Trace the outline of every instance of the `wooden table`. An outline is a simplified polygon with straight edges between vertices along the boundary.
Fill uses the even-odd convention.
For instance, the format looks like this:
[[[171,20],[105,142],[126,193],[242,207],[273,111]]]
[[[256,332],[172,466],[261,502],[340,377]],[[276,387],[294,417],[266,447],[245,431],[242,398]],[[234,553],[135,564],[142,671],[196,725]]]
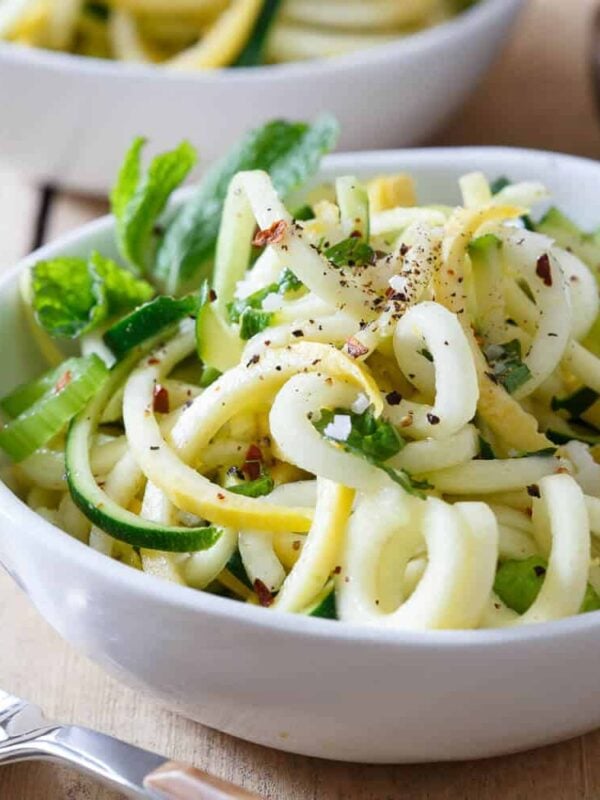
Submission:
[[[44,622],[8,578],[0,572],[0,685],[43,705],[50,716],[91,726],[181,760],[186,760],[235,781],[274,800],[426,800],[520,800],[579,800],[600,798],[600,732],[526,754],[474,763],[389,767],[350,766],[287,755],[232,739],[166,712],[149,699],[119,685],[70,648]],[[600,132],[596,123],[585,60],[592,0],[531,0],[521,26],[498,65],[473,100],[436,141],[447,144],[489,143],[522,145],[567,151],[594,157],[600,157]],[[104,204],[55,192],[51,196],[4,169],[0,169],[0,268],[10,265],[36,242],[48,240],[105,210]],[[116,796],[68,772],[49,765],[18,765],[0,770],[0,799],[5,800],[117,800]]]

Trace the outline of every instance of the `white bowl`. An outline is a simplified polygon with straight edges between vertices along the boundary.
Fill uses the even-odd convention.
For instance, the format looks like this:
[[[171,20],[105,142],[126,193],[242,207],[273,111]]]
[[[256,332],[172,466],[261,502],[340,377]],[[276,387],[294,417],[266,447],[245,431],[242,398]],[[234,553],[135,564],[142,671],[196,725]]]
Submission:
[[[0,558],[43,615],[68,641],[127,683],[145,689],[171,707],[210,726],[261,744],[308,755],[363,762],[403,762],[486,757],[524,749],[576,735],[600,725],[600,698],[597,666],[600,661],[600,612],[515,630],[413,633],[359,627],[262,609],[164,582],[110,560],[73,539],[35,514],[0,483]],[[464,148],[333,156],[323,168],[324,177],[351,172],[361,175],[404,169],[415,175],[423,202],[457,202],[456,178],[468,171],[481,168],[491,177],[543,180],[555,194],[557,203],[583,225],[593,226],[600,216],[600,164],[568,156],[509,149]],[[40,258],[86,253],[94,247],[109,252],[113,249],[113,219],[105,218],[29,257],[0,282],[0,335],[4,391],[35,374],[42,364],[23,321],[16,291],[19,272]]]
[[[0,159],[37,179],[92,193],[106,193],[126,149],[135,135],[147,135],[154,151],[167,149],[187,135],[198,148],[204,164],[214,160],[248,129],[271,118],[310,119],[325,110],[335,113],[343,127],[341,146],[347,150],[405,146],[420,142],[461,105],[505,40],[523,0],[481,0],[478,5],[448,23],[400,41],[332,60],[299,63],[263,68],[233,69],[191,74],[170,73],[159,68],[109,62],[0,44]]]

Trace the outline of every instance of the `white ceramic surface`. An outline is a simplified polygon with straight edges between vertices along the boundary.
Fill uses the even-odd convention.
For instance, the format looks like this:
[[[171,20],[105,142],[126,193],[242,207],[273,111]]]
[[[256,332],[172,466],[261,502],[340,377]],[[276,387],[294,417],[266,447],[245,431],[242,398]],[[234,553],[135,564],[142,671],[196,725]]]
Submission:
[[[351,627],[337,622],[288,615],[234,602],[161,581],[116,563],[75,541],[32,512],[0,482],[0,558],[43,615],[68,641],[126,682],[149,691],[167,705],[210,726],[262,744],[309,755],[354,761],[389,762],[476,758],[529,748],[584,732],[600,725],[600,697],[597,666],[600,661],[600,612],[520,630],[416,633]],[[556,201],[581,224],[592,227],[600,222],[600,165],[572,157],[519,150],[471,148],[336,156],[326,161],[324,176],[349,173],[366,175],[388,170],[405,170],[415,174],[422,202],[457,202],[456,178],[468,171],[482,168],[491,178],[542,179],[556,194]],[[36,374],[41,364],[25,327],[17,301],[18,272],[41,257],[86,253],[95,246],[109,253],[112,246],[112,220],[103,219],[33,255],[0,282],[0,333],[3,391]]]
[[[446,24],[403,40],[338,59],[250,69],[226,70],[211,73],[179,74],[156,68],[87,59],[0,44],[0,159],[35,178],[91,193],[107,193],[125,150],[135,135],[147,135],[154,151],[168,149],[186,135],[198,148],[204,164],[221,155],[246,130],[271,118],[310,119],[325,110],[333,112],[343,125],[342,148],[348,150],[406,146],[421,142],[461,104],[495,55],[509,31],[523,0],[482,0],[476,7]]]

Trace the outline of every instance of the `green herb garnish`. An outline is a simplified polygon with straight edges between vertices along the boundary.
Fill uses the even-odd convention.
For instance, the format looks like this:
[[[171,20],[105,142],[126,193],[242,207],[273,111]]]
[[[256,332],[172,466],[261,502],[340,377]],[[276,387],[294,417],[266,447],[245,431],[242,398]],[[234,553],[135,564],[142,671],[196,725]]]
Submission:
[[[531,378],[531,373],[528,367],[522,360],[522,352],[521,343],[517,338],[504,344],[496,345],[490,345],[483,350],[491,370],[491,375],[497,382],[501,383],[511,395]]]
[[[361,457],[385,472],[391,479],[413,495],[422,496],[422,490],[432,488],[428,482],[416,480],[407,471],[395,469],[383,463],[399,452],[405,445],[404,439],[390,423],[380,418],[376,419],[371,408],[361,414],[343,409],[321,409],[319,420],[313,421],[313,425],[322,435],[348,452]],[[344,439],[336,438],[336,434],[330,427],[334,421],[339,421],[340,417],[350,421],[349,433]]]
[[[240,318],[240,338],[243,340],[249,340],[254,336],[267,328],[272,324],[274,317],[273,313],[251,308],[247,308],[242,314]]]
[[[39,262],[33,267],[31,277],[32,306],[38,322],[51,336],[73,338],[80,336],[96,328],[114,315],[127,311],[150,299],[155,291],[146,281],[138,279],[113,261],[93,251],[89,258],[62,257],[49,261]]]
[[[220,224],[223,205],[231,179],[240,171],[260,169],[268,172],[279,195],[285,197],[300,186],[317,171],[322,155],[334,148],[340,128],[334,118],[325,114],[313,124],[273,121],[251,132],[223,159],[215,164],[206,174],[200,186],[190,200],[181,207],[169,225],[158,249],[154,275],[169,292],[174,293],[209,276]]]
[[[324,252],[324,256],[335,266],[339,268],[346,267],[365,266],[374,263],[375,255],[373,248],[358,237],[349,237],[328,248]]]
[[[236,485],[228,487],[228,491],[241,495],[254,498],[270,494],[274,488],[274,482],[272,478],[269,474],[265,473],[256,479],[251,481],[245,481]]]
[[[286,294],[299,291],[304,286],[291,270],[284,269],[277,283],[272,283],[243,299],[239,300],[235,300],[227,305],[227,309],[229,321],[233,323],[240,322],[242,316],[246,310],[251,309],[260,310],[266,297],[272,294],[286,295]]]
[[[134,141],[126,155],[111,195],[111,207],[116,219],[117,242],[121,254],[131,268],[140,273],[150,273],[157,240],[157,223],[173,191],[182,183],[196,163],[196,152],[192,145],[184,141],[174,150],[156,156],[151,162],[146,172],[142,173],[141,154],[146,140],[139,136]]]

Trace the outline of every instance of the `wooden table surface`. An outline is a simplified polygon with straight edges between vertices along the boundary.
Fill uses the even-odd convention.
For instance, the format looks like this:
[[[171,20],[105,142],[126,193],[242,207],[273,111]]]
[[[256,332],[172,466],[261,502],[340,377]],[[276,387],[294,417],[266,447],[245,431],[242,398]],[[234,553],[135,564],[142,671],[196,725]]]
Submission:
[[[566,743],[515,756],[471,763],[386,767],[353,766],[291,756],[235,740],[166,712],[149,699],[114,682],[60,639],[39,616],[5,574],[0,572],[0,686],[42,704],[50,716],[91,726],[227,777],[273,800],[451,800],[520,800],[576,800],[600,798],[600,731]],[[586,67],[587,39],[595,0],[532,0],[508,49],[471,102],[435,141],[444,144],[494,143],[548,148],[600,158],[600,139]],[[0,270],[27,252],[33,244],[48,240],[105,211],[105,204],[55,192],[47,193],[0,166]],[[25,764],[0,769],[0,799],[5,800],[118,800],[116,796],[67,771],[49,765]]]

